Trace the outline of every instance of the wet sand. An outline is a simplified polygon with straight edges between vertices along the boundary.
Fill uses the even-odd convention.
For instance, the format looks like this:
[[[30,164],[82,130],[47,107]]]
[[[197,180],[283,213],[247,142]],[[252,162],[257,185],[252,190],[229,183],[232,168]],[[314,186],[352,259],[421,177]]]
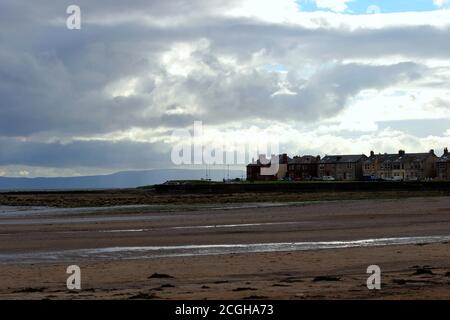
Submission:
[[[199,193],[191,194],[187,193],[161,194],[151,189],[124,189],[73,191],[50,191],[28,192],[0,192],[0,205],[17,206],[46,206],[62,208],[97,207],[104,207],[130,205],[195,205],[228,204],[260,202],[282,203],[299,201],[350,200],[375,199],[395,199],[417,197],[450,197],[450,190],[432,191],[373,191],[311,192],[279,192],[225,193],[205,194]]]
[[[450,236],[450,197],[435,197],[388,200],[357,200],[314,203],[296,203],[280,206],[263,205],[241,208],[237,205],[222,209],[215,207],[194,208],[178,207],[123,207],[104,210],[82,209],[74,211],[53,210],[0,215],[0,298],[7,299],[29,298],[68,299],[88,298],[127,299],[133,298],[164,299],[234,299],[251,298],[258,299],[387,298],[391,299],[428,298],[450,299],[450,243],[446,238],[428,243],[417,242],[413,244],[327,249],[310,248],[305,251],[289,250],[278,252],[212,252],[165,257],[150,254],[145,257],[128,253],[123,247],[132,247],[137,253],[144,247],[216,246],[231,245],[250,245],[347,241],[394,238]],[[82,268],[82,290],[77,293],[66,290],[66,266],[76,264]],[[380,265],[382,272],[382,291],[369,291],[366,286],[366,268],[373,264]],[[102,255],[104,248],[122,248],[115,254]],[[78,254],[88,249],[96,251],[90,256]],[[67,253],[69,249],[74,254],[54,256],[48,253]],[[27,261],[23,255],[31,254]]]

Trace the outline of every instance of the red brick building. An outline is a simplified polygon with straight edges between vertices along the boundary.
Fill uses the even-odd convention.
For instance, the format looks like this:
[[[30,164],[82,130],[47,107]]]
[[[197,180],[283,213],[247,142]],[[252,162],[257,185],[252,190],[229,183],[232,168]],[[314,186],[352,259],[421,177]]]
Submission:
[[[318,169],[320,160],[320,156],[315,156],[307,155],[302,157],[296,156],[288,162],[288,175],[291,180],[296,181],[307,181],[312,179],[318,177]]]
[[[286,154],[282,154],[277,156],[273,155],[271,159],[276,159],[278,156],[278,169],[276,173],[272,175],[266,175],[262,174],[261,169],[263,168],[267,168],[271,167],[272,160],[267,159],[265,155],[260,155],[257,161],[253,161],[253,162],[247,165],[247,180],[252,181],[266,181],[279,180],[284,179],[287,175],[288,162],[291,160]]]
[[[439,158],[436,164],[436,175],[437,179],[442,180],[450,180],[450,155],[447,148],[446,149],[445,147],[443,156]]]

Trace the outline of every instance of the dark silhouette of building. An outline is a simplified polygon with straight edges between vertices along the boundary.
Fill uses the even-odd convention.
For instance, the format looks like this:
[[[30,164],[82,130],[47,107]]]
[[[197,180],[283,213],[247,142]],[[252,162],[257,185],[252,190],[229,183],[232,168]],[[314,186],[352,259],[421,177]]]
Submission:
[[[314,178],[318,177],[318,169],[320,160],[320,156],[315,156],[308,155],[304,156],[296,156],[288,162],[288,175],[291,180],[296,181],[304,181],[311,180]]]

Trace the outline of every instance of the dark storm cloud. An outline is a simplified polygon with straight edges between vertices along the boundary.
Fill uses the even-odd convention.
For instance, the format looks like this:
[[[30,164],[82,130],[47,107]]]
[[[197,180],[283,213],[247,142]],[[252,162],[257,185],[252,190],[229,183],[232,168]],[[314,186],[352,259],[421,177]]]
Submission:
[[[20,165],[61,168],[70,167],[105,167],[118,169],[133,168],[154,168],[167,166],[170,159],[170,152],[165,145],[154,143],[148,143],[125,141],[114,142],[108,141],[75,141],[66,144],[56,143],[25,142],[14,139],[0,139],[0,165]]]

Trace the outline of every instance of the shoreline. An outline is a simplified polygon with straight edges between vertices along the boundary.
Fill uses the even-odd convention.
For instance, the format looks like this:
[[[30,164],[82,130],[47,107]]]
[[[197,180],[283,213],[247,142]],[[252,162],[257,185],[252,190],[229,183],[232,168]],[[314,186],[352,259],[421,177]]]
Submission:
[[[55,262],[0,264],[0,299],[260,299],[450,299],[450,241],[445,239],[437,243],[398,244],[332,249],[326,248],[303,251],[289,248],[292,244],[330,243],[352,241],[356,239],[384,239],[388,238],[450,236],[450,197],[421,197],[415,198],[356,200],[311,203],[297,206],[270,206],[223,209],[178,210],[169,212],[154,208],[131,208],[127,210],[104,208],[100,210],[73,210],[57,209],[38,216],[31,214],[18,217],[0,215],[0,253],[5,254],[38,254],[42,252],[77,252],[89,247],[98,258],[92,261],[76,254],[63,261],[54,255]],[[128,252],[121,252],[117,259],[107,254],[108,248],[134,248],[133,254],[147,254],[143,248],[180,248],[200,251],[210,248],[216,249],[225,244],[233,249],[266,243],[278,245],[284,244],[289,251],[245,252],[225,252],[219,255],[208,255],[157,257],[153,259],[127,259]],[[66,290],[66,268],[72,264],[79,265],[82,271],[82,291],[74,292]],[[382,271],[382,291],[369,291],[365,284],[368,276],[365,271],[369,265],[379,265]]]
[[[24,265],[0,265],[0,270],[3,275],[0,285],[0,298],[5,299],[184,299],[190,300],[211,299],[279,299],[283,300],[302,299],[450,299],[450,262],[448,257],[444,257],[450,248],[450,244],[435,244],[424,246],[413,245],[365,248],[327,249],[308,252],[297,252],[237,254],[214,256],[163,258],[155,260],[139,260],[86,262],[80,263],[83,277],[81,291],[70,291],[65,288],[66,272],[67,264],[59,263]],[[366,286],[367,267],[374,264],[380,265],[382,273],[382,290],[368,290]]]
[[[241,255],[257,253],[278,253],[302,251],[337,250],[352,248],[366,248],[396,246],[415,245],[420,246],[434,244],[450,244],[450,235],[441,235],[438,236],[370,239],[365,239],[345,241],[311,242],[267,243],[229,244],[203,245],[164,246],[128,247],[84,248],[83,249],[59,251],[44,251],[29,253],[22,253],[0,254],[0,265],[21,264],[47,264],[56,261],[61,263],[73,261],[94,262],[101,260],[111,261],[110,262],[122,260],[149,260],[165,258],[192,257],[227,255]]]

